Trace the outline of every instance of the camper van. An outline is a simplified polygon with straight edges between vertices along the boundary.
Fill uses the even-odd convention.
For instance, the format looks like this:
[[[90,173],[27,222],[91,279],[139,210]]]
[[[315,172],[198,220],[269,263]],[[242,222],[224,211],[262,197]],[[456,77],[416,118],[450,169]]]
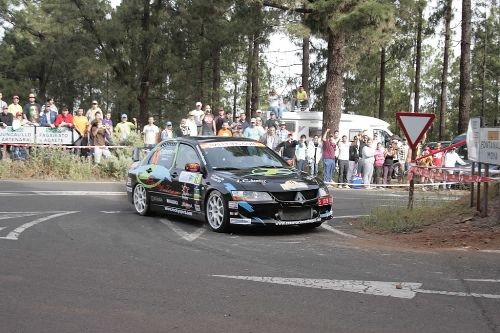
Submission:
[[[393,134],[389,129],[389,123],[379,119],[372,117],[342,113],[339,126],[339,133],[341,138],[345,134],[350,141],[360,132],[364,132],[371,137],[376,133],[378,134],[379,140],[382,143],[388,142]],[[305,134],[309,138],[315,135],[321,136],[322,124],[322,120],[323,112],[317,112],[299,111],[297,112],[284,112],[282,119],[286,124],[287,129],[294,133],[294,138],[298,139],[301,135]]]

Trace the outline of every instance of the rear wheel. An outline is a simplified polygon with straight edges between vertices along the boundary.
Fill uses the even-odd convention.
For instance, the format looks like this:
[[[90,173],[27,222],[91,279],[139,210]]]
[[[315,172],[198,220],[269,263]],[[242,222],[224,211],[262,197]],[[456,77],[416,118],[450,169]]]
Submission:
[[[141,184],[139,184],[135,186],[133,193],[133,201],[134,207],[137,213],[143,216],[148,214],[149,212],[149,203],[147,193],[145,187]]]
[[[209,195],[206,205],[206,219],[211,229],[217,232],[227,232],[229,228],[229,223],[227,203],[219,191],[213,190]]]

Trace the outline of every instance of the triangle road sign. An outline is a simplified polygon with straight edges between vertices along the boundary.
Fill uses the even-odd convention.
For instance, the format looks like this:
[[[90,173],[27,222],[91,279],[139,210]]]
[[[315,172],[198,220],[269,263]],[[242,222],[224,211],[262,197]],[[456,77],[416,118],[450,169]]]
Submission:
[[[435,114],[425,113],[419,113],[401,112],[397,112],[396,115],[397,120],[401,127],[405,135],[408,140],[408,145],[413,149],[415,149],[420,141],[431,125],[435,117]]]

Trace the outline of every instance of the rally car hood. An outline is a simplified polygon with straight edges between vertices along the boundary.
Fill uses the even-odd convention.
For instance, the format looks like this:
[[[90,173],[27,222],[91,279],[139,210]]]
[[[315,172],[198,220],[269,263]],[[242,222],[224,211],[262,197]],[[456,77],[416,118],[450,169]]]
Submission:
[[[214,171],[210,178],[210,181],[226,184],[229,183],[239,190],[280,192],[305,190],[312,189],[316,189],[323,185],[319,180],[307,174],[294,169],[282,168],[260,168],[256,169],[249,169],[226,171]]]

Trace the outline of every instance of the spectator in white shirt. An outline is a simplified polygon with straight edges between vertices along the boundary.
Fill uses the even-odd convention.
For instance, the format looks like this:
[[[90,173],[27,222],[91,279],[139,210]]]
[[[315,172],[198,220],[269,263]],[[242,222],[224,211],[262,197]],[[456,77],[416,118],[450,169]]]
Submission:
[[[155,147],[155,145],[159,142],[160,134],[160,129],[155,125],[154,124],[154,118],[155,117],[152,116],[148,117],[148,125],[144,126],[143,131],[144,145],[145,149],[149,149],[150,150]]]
[[[348,184],[349,182],[348,178],[349,162],[349,152],[350,144],[347,140],[347,136],[343,135],[341,140],[338,144],[338,159],[339,171],[338,182],[340,183],[339,188],[343,187],[342,182],[345,188],[349,188]]]

